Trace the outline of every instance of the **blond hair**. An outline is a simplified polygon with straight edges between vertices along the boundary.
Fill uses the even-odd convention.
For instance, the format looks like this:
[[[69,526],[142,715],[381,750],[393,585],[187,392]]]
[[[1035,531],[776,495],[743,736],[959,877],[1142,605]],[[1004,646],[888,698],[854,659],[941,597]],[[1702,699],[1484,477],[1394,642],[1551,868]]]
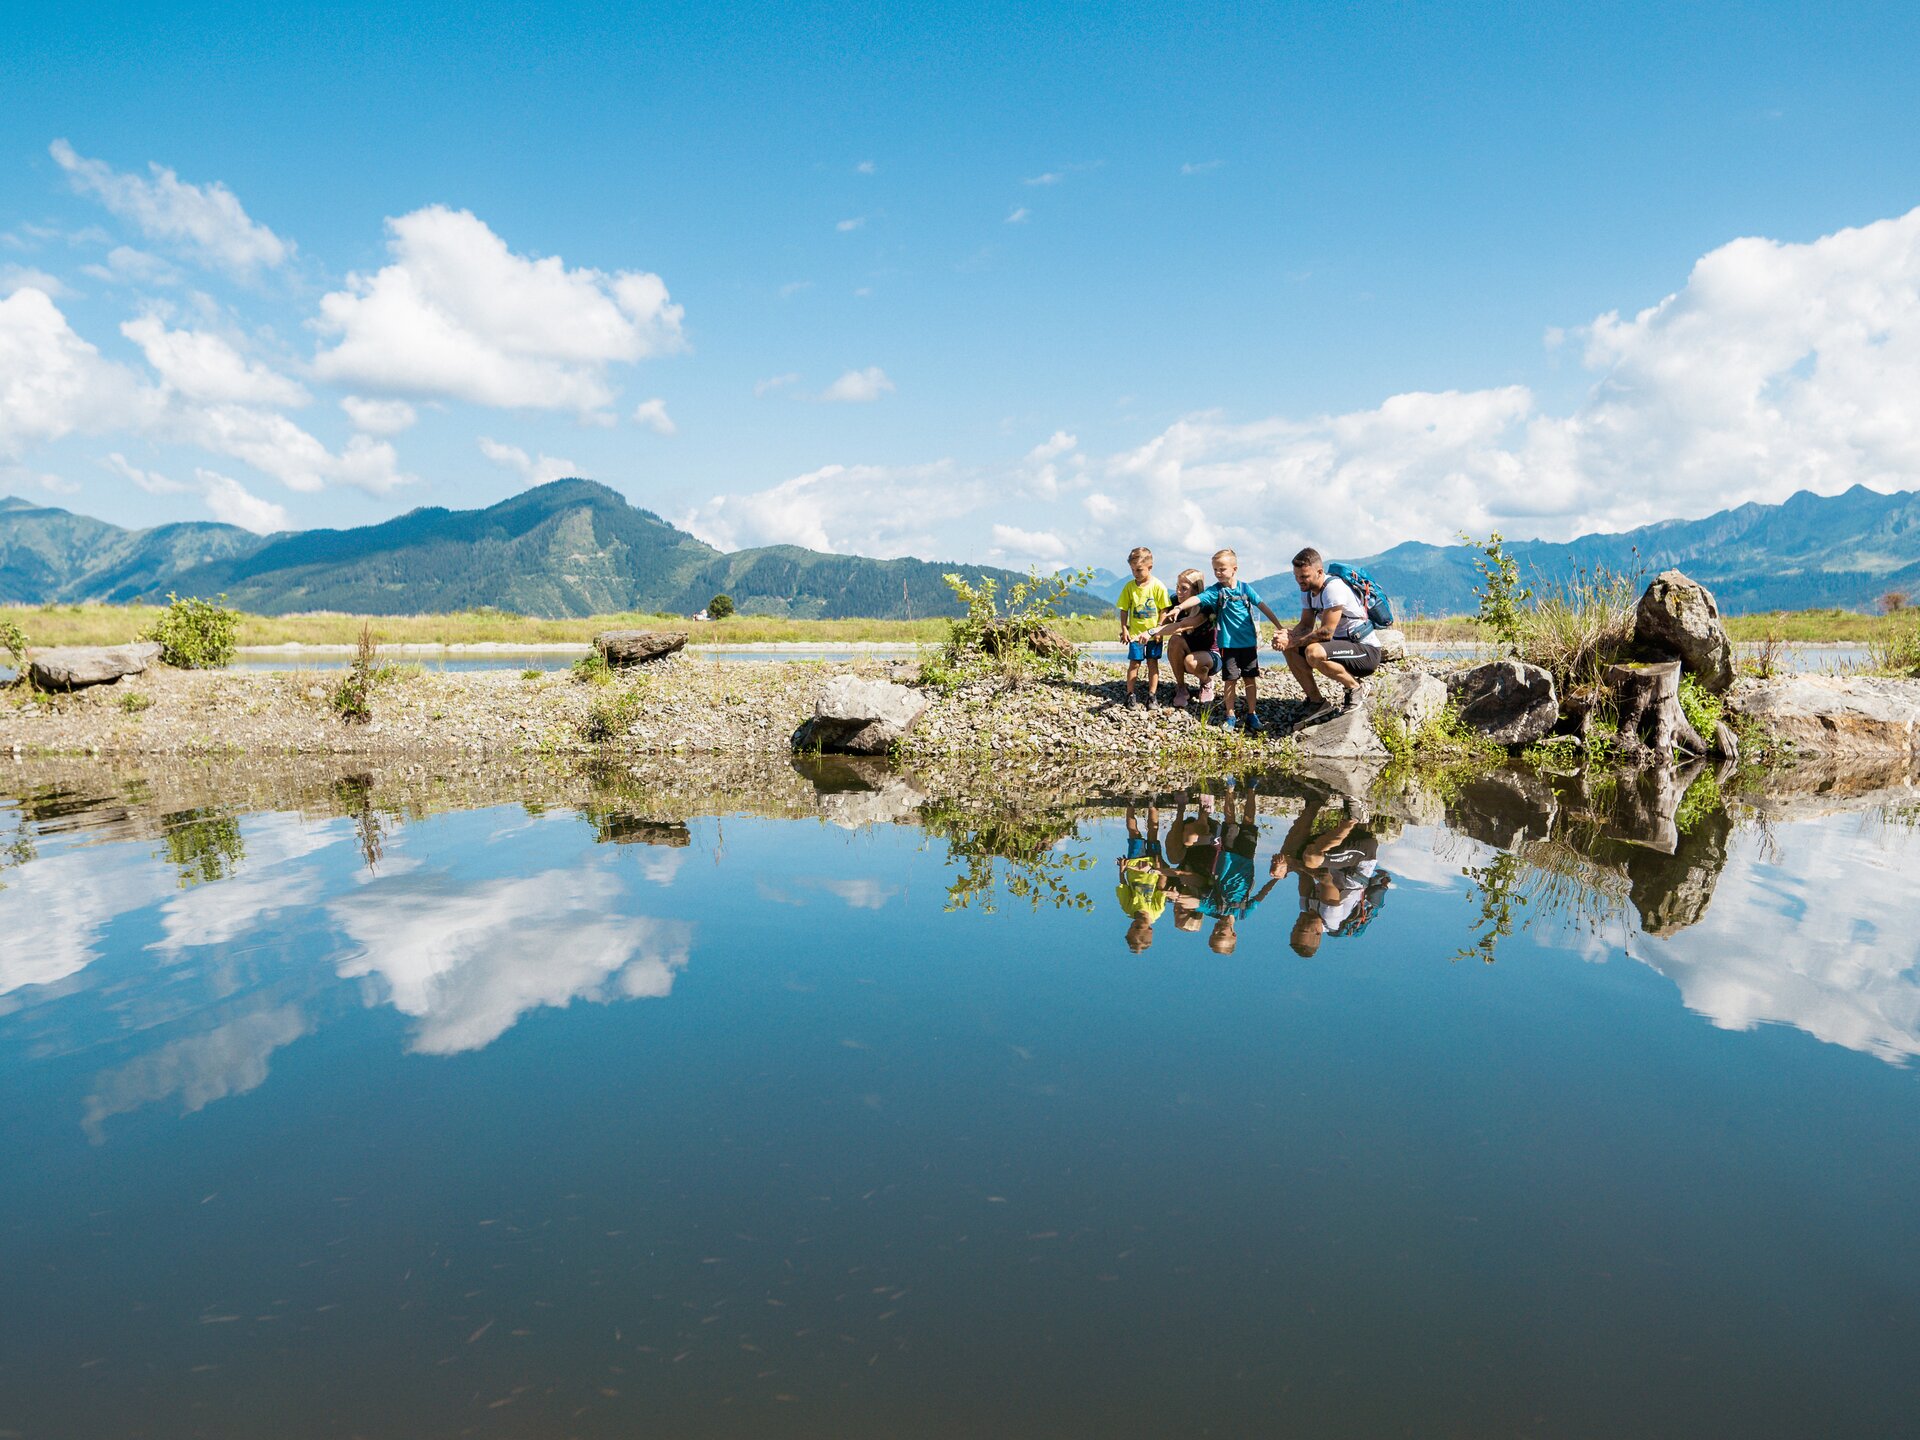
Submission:
[[[1142,558],[1153,559],[1153,553],[1149,547],[1143,546],[1136,546],[1128,553],[1127,560],[1130,566]]]
[[[1227,548],[1215,552],[1211,558],[1214,562],[1224,558],[1233,560],[1237,564],[1237,554],[1233,549]]]
[[[1189,567],[1179,572],[1176,578],[1176,590],[1191,584],[1196,593],[1200,590],[1205,588],[1205,579],[1201,572],[1196,568]]]

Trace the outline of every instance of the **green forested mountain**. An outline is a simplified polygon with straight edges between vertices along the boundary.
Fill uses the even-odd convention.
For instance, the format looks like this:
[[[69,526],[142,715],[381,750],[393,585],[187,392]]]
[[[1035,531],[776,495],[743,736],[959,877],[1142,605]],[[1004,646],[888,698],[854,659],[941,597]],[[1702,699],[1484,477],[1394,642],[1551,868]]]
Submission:
[[[1520,541],[1509,544],[1525,578],[1537,588],[1603,569],[1648,577],[1661,569],[1678,568],[1711,587],[1725,613],[1829,607],[1869,610],[1888,591],[1906,591],[1920,598],[1920,492],[1882,493],[1859,486],[1829,498],[1802,491],[1778,505],[1747,504],[1697,520],[1662,522],[1622,533],[1588,535],[1566,543]],[[1358,560],[1330,549],[1329,554],[1363,566],[1385,585],[1401,614],[1441,615],[1474,611],[1475,551],[1467,546],[1440,547],[1409,542]],[[1288,572],[1255,583],[1278,609],[1296,594]]]
[[[634,610],[693,613],[722,591],[744,612],[814,618],[931,616],[958,613],[941,575],[948,571],[995,575],[1006,585],[1019,577],[1001,569],[908,559],[876,560],[780,546],[724,554],[597,483],[571,478],[542,485],[488,508],[465,512],[430,506],[373,526],[258,536],[224,525],[172,525],[139,532],[17,500],[0,500],[0,601],[160,598],[167,592],[226,596],[232,605],[267,615],[320,609],[376,614],[427,613],[486,605],[530,615],[565,616]],[[1076,596],[1070,611],[1104,610],[1104,601]]]

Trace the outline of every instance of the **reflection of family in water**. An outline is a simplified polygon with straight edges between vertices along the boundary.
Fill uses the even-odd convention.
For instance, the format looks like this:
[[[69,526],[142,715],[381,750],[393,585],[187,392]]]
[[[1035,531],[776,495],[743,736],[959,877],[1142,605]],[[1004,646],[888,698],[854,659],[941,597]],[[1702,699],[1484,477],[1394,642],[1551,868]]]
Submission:
[[[1127,945],[1137,954],[1153,944],[1155,926],[1170,904],[1177,930],[1209,929],[1208,944],[1217,954],[1233,954],[1239,942],[1238,926],[1289,874],[1296,878],[1301,910],[1289,936],[1292,949],[1304,958],[1314,956],[1325,936],[1348,937],[1363,931],[1379,907],[1391,878],[1377,866],[1378,841],[1368,823],[1365,807],[1350,799],[1341,811],[1330,811],[1320,796],[1308,797],[1269,864],[1267,880],[1256,889],[1256,864],[1260,835],[1256,787],[1227,781],[1219,798],[1203,790],[1180,795],[1163,840],[1159,805],[1127,806],[1127,850],[1119,860],[1117,899],[1129,918]]]

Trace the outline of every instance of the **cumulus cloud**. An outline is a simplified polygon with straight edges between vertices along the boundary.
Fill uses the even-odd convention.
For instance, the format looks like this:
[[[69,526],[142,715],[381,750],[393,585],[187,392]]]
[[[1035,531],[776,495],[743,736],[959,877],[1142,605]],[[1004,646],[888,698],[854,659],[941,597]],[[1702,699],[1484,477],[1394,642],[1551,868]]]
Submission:
[[[152,422],[164,407],[164,397],[124,367],[104,359],[95,348],[74,332],[49,294],[29,285],[0,300],[0,458],[18,456],[29,446],[58,439],[68,434],[117,428],[138,429]]]
[[[642,402],[636,409],[631,417],[634,423],[665,437],[671,437],[677,434],[677,426],[668,414],[664,400],[658,396]]]
[[[1067,545],[1056,535],[1047,531],[1030,531],[1003,524],[993,524],[991,533],[993,557],[1016,567],[1031,565],[1056,565],[1068,557]]]
[[[157,316],[149,315],[121,325],[121,332],[141,348],[149,363],[172,389],[192,400],[276,407],[302,406],[311,399],[302,386],[257,361],[247,359],[222,337],[205,331],[171,330]]]
[[[110,212],[136,226],[146,237],[178,247],[198,261],[243,278],[284,263],[293,251],[291,245],[249,217],[234,194],[220,182],[198,185],[181,181],[172,169],[151,163],[149,176],[117,172],[103,161],[84,158],[64,139],[56,139],[49,148],[53,158],[67,174],[75,189],[98,199]]]
[[[185,493],[190,487],[170,479],[160,473],[135,466],[121,453],[116,451],[108,454],[102,463],[110,470],[133,483],[136,487],[150,494],[163,495]]]
[[[235,479],[206,469],[196,469],[196,477],[200,482],[203,497],[217,520],[260,534],[289,529],[289,517],[284,507],[255,496]]]
[[[11,263],[0,266],[0,296],[10,295],[18,290],[32,287],[55,301],[72,294],[69,287],[56,277],[41,269]]]
[[[729,550],[764,544],[793,544],[824,551],[890,557],[909,555],[936,557],[952,554],[954,546],[949,522],[980,510],[988,501],[988,490],[945,460],[921,466],[830,465],[792,478],[764,491],[718,497],[686,514],[678,523],[720,549]]]
[[[470,213],[435,205],[386,222],[391,263],[372,275],[351,274],[345,288],[322,296],[316,327],[334,342],[315,356],[314,372],[323,379],[390,394],[460,399],[487,406],[601,412],[614,401],[606,369],[683,348],[682,307],[672,302],[660,276],[645,272],[569,268],[558,256],[533,259],[514,253],[485,223]]]
[[[340,400],[341,407],[357,430],[371,434],[386,436],[400,433],[417,423],[417,413],[414,406],[403,400],[391,399],[372,399],[349,395]]]
[[[391,444],[357,433],[337,452],[328,449],[322,442],[283,415],[242,405],[221,404],[186,407],[168,425],[177,438],[240,461],[298,492],[317,492],[332,484],[343,484],[382,495],[414,478],[399,470],[397,453]]]
[[[847,371],[826,388],[820,397],[823,401],[846,403],[869,403],[896,389],[894,383],[879,366],[871,366],[864,369]]]
[[[95,263],[82,266],[82,272],[92,278],[114,285],[175,285],[181,282],[181,274],[171,264],[152,254],[122,245],[109,250],[105,263]]]
[[[580,468],[573,460],[544,455],[530,456],[526,450],[481,436],[478,443],[483,454],[492,463],[517,472],[531,484],[543,484],[558,479],[579,476]]]

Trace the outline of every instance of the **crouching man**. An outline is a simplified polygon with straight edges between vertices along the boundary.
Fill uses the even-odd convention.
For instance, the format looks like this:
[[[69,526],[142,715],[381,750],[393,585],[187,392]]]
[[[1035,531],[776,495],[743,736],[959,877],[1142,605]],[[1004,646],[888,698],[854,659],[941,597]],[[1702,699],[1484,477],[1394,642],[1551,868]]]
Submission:
[[[1316,723],[1353,708],[1358,702],[1360,683],[1378,667],[1381,653],[1377,643],[1370,643],[1374,628],[1364,603],[1347,582],[1326,573],[1324,558],[1316,548],[1304,548],[1293,558],[1292,571],[1304,601],[1300,620],[1286,631],[1276,630],[1272,639],[1312,706],[1300,723]],[[1321,676],[1339,686],[1336,700],[1330,700],[1322,693]]]

